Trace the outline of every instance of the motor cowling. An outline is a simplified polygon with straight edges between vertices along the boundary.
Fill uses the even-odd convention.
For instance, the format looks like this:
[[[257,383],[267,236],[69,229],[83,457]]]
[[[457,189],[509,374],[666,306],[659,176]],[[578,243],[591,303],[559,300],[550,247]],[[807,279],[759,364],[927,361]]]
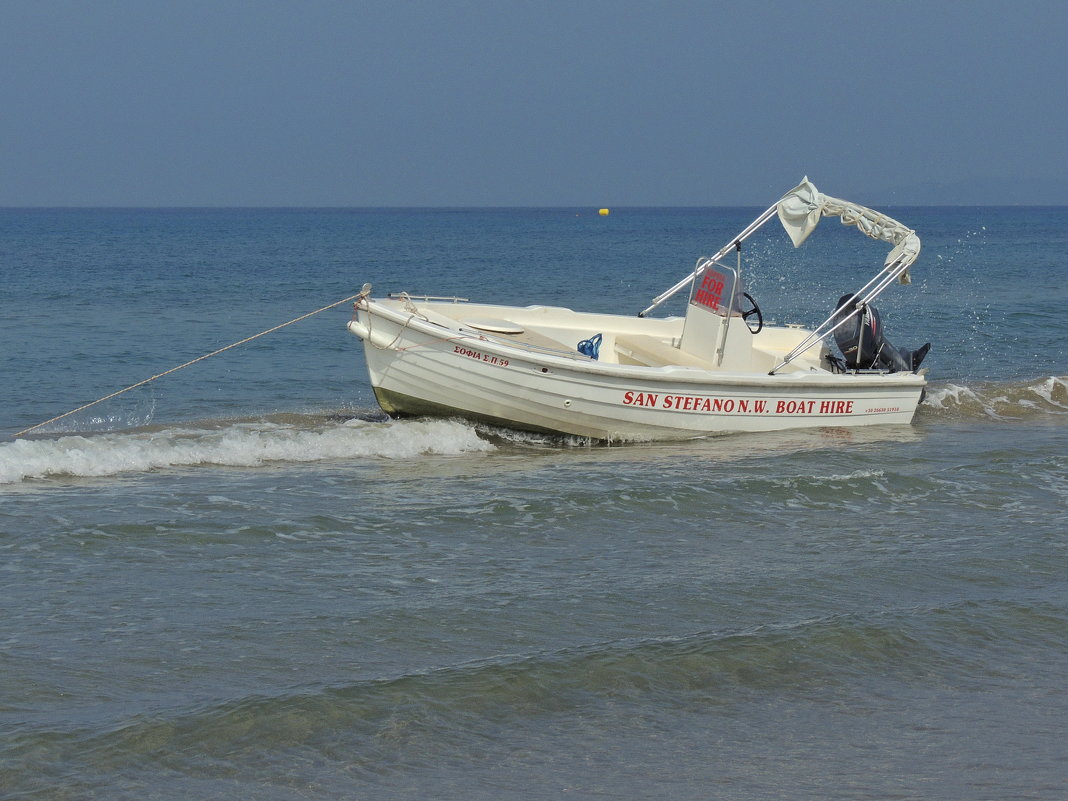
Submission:
[[[847,369],[874,369],[892,372],[906,371],[911,372],[917,369],[930,348],[930,342],[915,351],[900,351],[884,337],[881,318],[877,309],[868,303],[859,303],[859,312],[845,320],[851,312],[858,308],[853,294],[847,294],[840,298],[836,307],[835,324],[842,323],[834,331],[836,343],[844,358]]]

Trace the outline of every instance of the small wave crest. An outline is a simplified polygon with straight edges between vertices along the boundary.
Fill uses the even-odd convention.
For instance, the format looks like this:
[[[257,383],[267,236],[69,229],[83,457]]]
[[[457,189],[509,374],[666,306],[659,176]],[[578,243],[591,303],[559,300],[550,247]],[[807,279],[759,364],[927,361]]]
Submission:
[[[929,387],[924,401],[920,408],[922,412],[942,417],[965,419],[992,419],[997,420],[1030,419],[1068,415],[1068,376],[1050,376],[1043,379],[1019,382],[999,383],[980,383],[969,386],[959,385],[950,383]]]
[[[465,748],[481,749],[500,725],[514,726],[530,717],[569,716],[612,708],[661,708],[669,711],[714,705],[723,708],[747,699],[821,695],[837,699],[851,691],[869,693],[871,675],[888,675],[899,681],[929,685],[933,675],[1000,681],[1021,647],[1044,649],[1052,662],[1064,655],[1064,611],[1055,605],[990,601],[959,601],[934,606],[907,606],[786,622],[734,631],[705,630],[683,635],[601,641],[569,648],[508,654],[392,675],[367,676],[339,685],[310,685],[213,701],[196,707],[155,709],[154,714],[114,718],[104,727],[59,732],[50,726],[26,726],[11,739],[7,752],[33,764],[39,772],[88,752],[120,766],[172,754],[188,760],[208,752],[236,759],[252,750],[307,748],[329,758],[337,757],[367,776],[400,764],[417,765],[454,756]]]
[[[455,420],[425,419],[379,422],[356,419],[321,418],[290,416],[298,419],[287,422],[260,420],[94,435],[67,435],[47,440],[20,440],[0,444],[0,486],[55,476],[98,477],[141,472],[164,468],[209,465],[256,467],[278,462],[308,462],[359,457],[402,459],[428,454],[448,455],[495,450],[495,446],[481,437],[473,427]]]

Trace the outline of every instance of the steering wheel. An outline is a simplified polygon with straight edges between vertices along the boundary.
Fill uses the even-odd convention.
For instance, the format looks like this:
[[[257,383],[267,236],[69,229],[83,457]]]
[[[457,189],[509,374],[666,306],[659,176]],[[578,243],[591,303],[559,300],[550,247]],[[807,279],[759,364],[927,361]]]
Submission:
[[[741,313],[741,317],[753,335],[757,334],[762,330],[764,323],[762,312],[753,297],[747,293],[743,292],[743,297],[751,304],[751,308]],[[755,315],[757,320],[755,329],[749,322],[749,318]]]

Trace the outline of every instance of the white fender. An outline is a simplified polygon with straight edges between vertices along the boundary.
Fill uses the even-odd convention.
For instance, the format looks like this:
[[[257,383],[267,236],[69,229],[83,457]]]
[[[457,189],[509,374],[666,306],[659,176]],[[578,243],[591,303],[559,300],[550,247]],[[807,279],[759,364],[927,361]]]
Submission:
[[[374,346],[382,349],[386,349],[395,344],[395,337],[390,337],[379,332],[370,330],[363,322],[354,319],[347,323],[347,327],[350,332],[362,340],[370,342]]]
[[[347,325],[348,330],[353,334],[362,340],[367,339],[370,332],[365,324],[353,318]]]

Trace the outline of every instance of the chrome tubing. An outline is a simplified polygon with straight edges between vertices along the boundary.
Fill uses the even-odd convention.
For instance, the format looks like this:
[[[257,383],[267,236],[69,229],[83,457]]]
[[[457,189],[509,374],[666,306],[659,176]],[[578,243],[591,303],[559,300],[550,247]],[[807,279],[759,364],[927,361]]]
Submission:
[[[654,298],[650,306],[638,313],[638,317],[643,318],[680,290],[692,282],[702,269],[712,263],[716,263],[761,227],[778,211],[778,201],[751,223],[728,244],[713,256],[703,260],[699,260],[694,270],[686,277],[660,295]]]

